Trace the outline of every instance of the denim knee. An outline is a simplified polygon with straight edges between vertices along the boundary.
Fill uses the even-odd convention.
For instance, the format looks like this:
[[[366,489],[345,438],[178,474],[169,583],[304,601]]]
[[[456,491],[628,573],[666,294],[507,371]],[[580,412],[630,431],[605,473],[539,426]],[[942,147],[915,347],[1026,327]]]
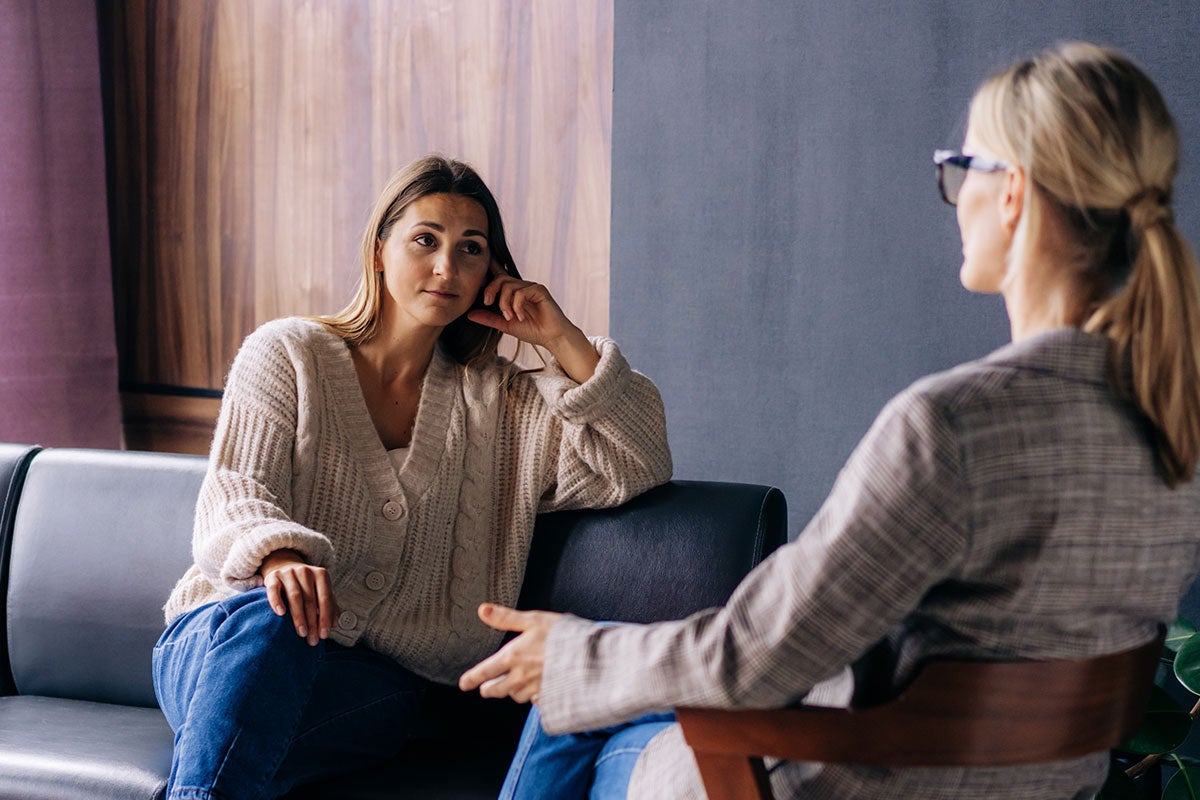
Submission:
[[[324,641],[314,647],[297,635],[291,617],[274,614],[262,589],[255,589],[192,611],[172,624],[156,648],[154,662],[156,691],[168,720],[177,735],[169,789],[181,797],[258,797],[271,780],[283,759],[308,701],[327,648]]]
[[[271,607],[264,588],[259,587],[220,601],[216,604],[218,613],[212,616],[211,631],[215,639],[222,641],[249,634],[254,640],[266,642],[280,640],[289,644],[305,645],[301,652],[321,650],[307,644],[306,640],[299,636],[290,614],[278,615]]]
[[[303,672],[314,668],[323,656],[323,644],[313,647],[297,634],[290,615],[278,616],[271,608],[264,589],[258,588],[194,609],[173,621],[154,648],[152,665],[155,690],[159,705],[174,730],[183,722],[207,657],[212,650],[235,651],[236,659],[240,664],[255,663],[267,656],[276,663],[287,662]]]
[[[612,735],[604,745],[595,761],[592,785],[587,800],[607,800],[626,797],[633,770],[642,752],[652,738],[674,723],[674,714],[649,714],[635,720]]]

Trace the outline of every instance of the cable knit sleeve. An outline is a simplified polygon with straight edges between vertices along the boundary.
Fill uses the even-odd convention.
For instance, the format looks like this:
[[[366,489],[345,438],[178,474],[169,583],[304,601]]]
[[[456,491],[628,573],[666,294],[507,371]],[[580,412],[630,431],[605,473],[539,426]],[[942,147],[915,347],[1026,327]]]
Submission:
[[[311,564],[325,565],[332,559],[332,545],[327,537],[291,519],[293,458],[297,427],[299,396],[296,365],[303,343],[282,334],[280,323],[269,323],[247,337],[230,370],[213,442],[208,469],[198,497],[192,548],[198,568],[212,583],[243,591],[263,584],[258,570],[265,555],[286,547],[297,551]]]
[[[670,479],[672,469],[662,398],[651,380],[631,369],[614,341],[599,336],[591,340],[601,358],[592,377],[581,385],[569,377],[553,359],[543,371],[532,374],[530,382],[515,387],[515,415],[522,442],[537,445],[542,492],[539,512],[573,508],[614,506]]]

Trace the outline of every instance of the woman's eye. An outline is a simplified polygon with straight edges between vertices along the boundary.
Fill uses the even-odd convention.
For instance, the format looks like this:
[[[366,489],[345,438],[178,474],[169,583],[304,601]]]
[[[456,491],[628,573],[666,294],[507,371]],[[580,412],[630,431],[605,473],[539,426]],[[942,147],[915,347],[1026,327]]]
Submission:
[[[464,244],[464,252],[470,255],[481,255],[484,251],[483,247],[478,242],[470,241]]]
[[[436,244],[436,241],[432,235],[428,233],[422,233],[415,237],[414,240],[417,244],[424,246],[432,246]]]

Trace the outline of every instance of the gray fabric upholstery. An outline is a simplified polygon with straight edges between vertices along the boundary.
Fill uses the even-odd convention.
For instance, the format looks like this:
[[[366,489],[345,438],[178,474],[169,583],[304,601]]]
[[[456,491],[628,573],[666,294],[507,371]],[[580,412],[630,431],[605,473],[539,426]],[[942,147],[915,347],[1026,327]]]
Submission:
[[[157,798],[165,785],[171,762],[172,732],[159,710],[43,697],[0,696],[0,798],[16,800],[128,800]]]
[[[42,451],[31,463],[14,523],[7,609],[10,661],[18,693],[156,707],[150,668],[151,649],[164,628],[161,608],[174,582],[191,563],[190,542],[194,506],[206,462],[198,457],[67,449]]]

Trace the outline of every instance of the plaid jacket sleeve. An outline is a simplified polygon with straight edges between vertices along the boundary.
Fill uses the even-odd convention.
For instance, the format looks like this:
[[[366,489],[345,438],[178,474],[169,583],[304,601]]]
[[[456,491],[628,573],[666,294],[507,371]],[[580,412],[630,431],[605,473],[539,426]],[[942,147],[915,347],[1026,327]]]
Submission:
[[[893,398],[854,452],[819,512],[795,542],[783,547],[746,577],[724,608],[705,610],[684,620],[647,625],[600,626],[568,616],[554,625],[548,640],[540,703],[544,728],[550,733],[585,730],[613,724],[647,711],[682,706],[727,707],[778,707],[800,697],[818,682],[839,672],[917,606],[928,590],[963,565],[970,542],[967,493],[963,482],[960,448],[950,413],[913,388]]]

